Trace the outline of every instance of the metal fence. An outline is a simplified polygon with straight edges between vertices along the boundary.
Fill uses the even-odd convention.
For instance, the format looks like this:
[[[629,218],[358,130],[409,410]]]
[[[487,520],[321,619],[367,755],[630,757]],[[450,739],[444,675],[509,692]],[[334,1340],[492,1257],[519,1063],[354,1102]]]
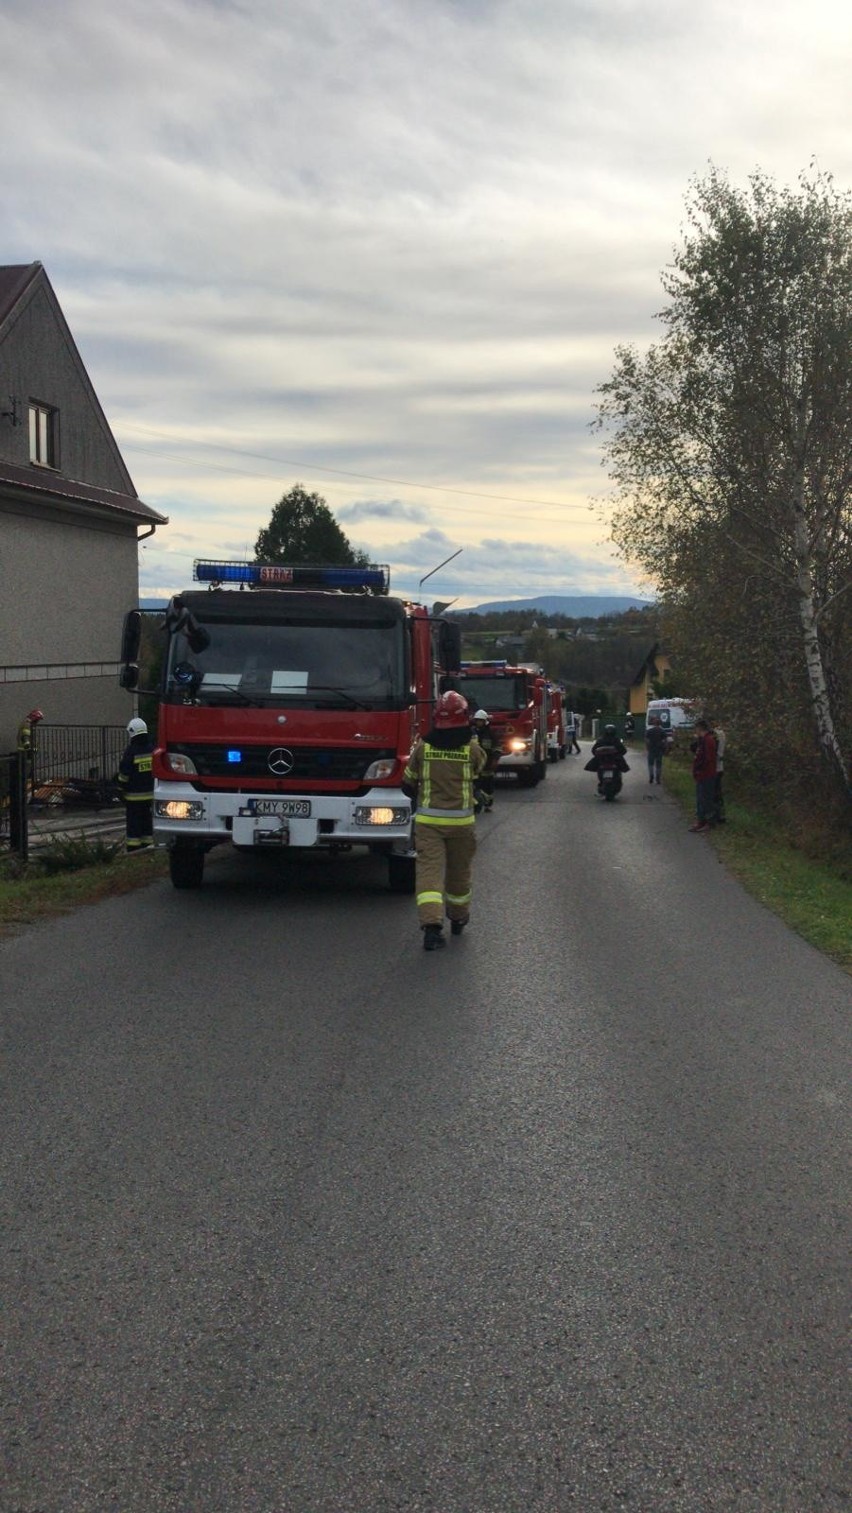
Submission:
[[[29,786],[31,802],[35,805],[72,808],[100,808],[119,801],[119,793],[116,780],[119,763],[128,740],[126,726],[73,725],[47,725],[43,723],[37,727],[31,761]]]
[[[18,752],[0,755],[0,849],[14,851],[26,861],[28,851],[27,800],[28,796],[25,758]]]

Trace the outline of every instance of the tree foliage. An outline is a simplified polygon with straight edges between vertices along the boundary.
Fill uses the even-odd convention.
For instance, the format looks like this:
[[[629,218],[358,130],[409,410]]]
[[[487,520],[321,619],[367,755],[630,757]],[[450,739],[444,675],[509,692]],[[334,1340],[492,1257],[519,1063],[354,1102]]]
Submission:
[[[618,348],[613,376],[599,390],[599,426],[605,431],[608,468],[618,488],[612,534],[622,554],[657,582],[682,665],[728,726],[745,736],[761,760],[795,746],[809,777],[826,766],[849,794],[852,741],[852,670],[848,651],[852,612],[852,202],[822,173],[801,176],[797,189],[781,188],[760,172],[740,191],[714,170],[691,186],[683,241],[662,281],[668,302],[660,316],[665,336],[642,357],[631,347]]]
[[[317,493],[308,493],[299,482],[275,504],[269,524],[259,532],[255,545],[255,557],[258,562],[315,565],[364,565],[369,560],[366,554],[353,548],[324,499]]]

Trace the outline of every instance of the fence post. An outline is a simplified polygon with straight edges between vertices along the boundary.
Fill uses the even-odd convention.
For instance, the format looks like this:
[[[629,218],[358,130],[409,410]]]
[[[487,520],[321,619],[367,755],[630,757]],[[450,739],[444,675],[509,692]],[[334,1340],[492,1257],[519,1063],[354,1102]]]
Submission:
[[[28,860],[28,796],[29,752],[15,752],[11,765],[10,784],[10,848],[18,853],[23,861]]]

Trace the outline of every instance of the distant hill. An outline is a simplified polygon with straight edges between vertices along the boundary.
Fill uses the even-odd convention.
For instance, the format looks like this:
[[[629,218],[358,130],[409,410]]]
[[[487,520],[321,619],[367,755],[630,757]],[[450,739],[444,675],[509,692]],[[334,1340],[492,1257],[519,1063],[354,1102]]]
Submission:
[[[560,614],[570,618],[594,618],[649,607],[653,601],[626,597],[598,595],[592,596],[544,596],[532,598],[489,602],[463,610],[458,610],[458,614],[481,614],[511,611],[532,610],[548,615]]]

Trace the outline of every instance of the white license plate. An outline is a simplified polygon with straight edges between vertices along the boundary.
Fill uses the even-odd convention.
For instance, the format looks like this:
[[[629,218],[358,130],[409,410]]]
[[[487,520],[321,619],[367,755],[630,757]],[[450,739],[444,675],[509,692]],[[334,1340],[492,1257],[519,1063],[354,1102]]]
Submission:
[[[311,802],[307,800],[293,799],[249,799],[247,806],[247,812],[253,815],[265,817],[306,818],[311,817]]]

